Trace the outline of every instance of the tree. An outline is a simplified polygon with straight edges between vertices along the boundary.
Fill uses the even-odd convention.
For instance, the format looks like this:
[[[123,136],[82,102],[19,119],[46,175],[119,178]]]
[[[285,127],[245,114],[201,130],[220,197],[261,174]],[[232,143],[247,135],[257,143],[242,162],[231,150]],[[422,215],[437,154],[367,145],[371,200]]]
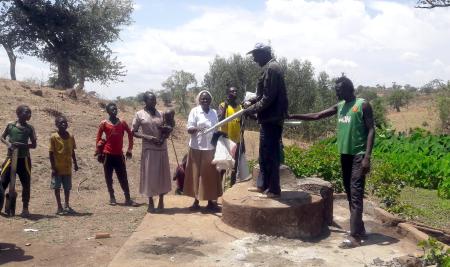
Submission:
[[[19,46],[20,41],[19,40],[20,36],[14,32],[14,25],[12,17],[10,10],[11,5],[7,3],[3,2],[0,5],[0,43],[4,48],[8,56],[10,63],[10,74],[11,80],[16,80],[16,74],[15,70],[17,57],[15,51]]]
[[[389,94],[388,99],[388,101],[389,105],[393,107],[398,112],[400,112],[400,108],[408,104],[412,96],[410,93],[404,90],[399,89],[395,89]]]
[[[237,53],[228,58],[215,57],[213,61],[210,65],[209,71],[205,75],[202,83],[205,88],[210,91],[214,97],[213,104],[216,108],[226,97],[226,90],[230,87],[236,87],[238,90],[238,99],[243,99],[245,90],[255,92],[256,86],[257,78],[261,70],[252,60],[250,57],[243,57]]]
[[[29,55],[36,56],[55,65],[55,87],[70,88],[77,82],[83,87],[86,80],[106,83],[112,80],[117,80],[124,75],[122,64],[114,57],[108,45],[118,39],[121,27],[131,23],[130,15],[133,9],[133,4],[131,0],[119,0],[115,1],[107,0],[58,0],[54,1],[38,0],[27,1],[15,0],[4,0],[13,3],[12,11],[15,27],[27,41],[20,44],[20,51]]]
[[[182,70],[178,71],[174,71],[167,79],[167,80],[162,83],[162,85],[165,89],[170,91],[175,100],[179,105],[179,112],[184,111],[184,114],[187,114],[188,112],[189,105],[187,101],[187,93],[189,88],[198,85],[194,74]]]
[[[450,0],[418,0],[416,6],[416,8],[423,8],[430,9],[440,7],[450,7]]]

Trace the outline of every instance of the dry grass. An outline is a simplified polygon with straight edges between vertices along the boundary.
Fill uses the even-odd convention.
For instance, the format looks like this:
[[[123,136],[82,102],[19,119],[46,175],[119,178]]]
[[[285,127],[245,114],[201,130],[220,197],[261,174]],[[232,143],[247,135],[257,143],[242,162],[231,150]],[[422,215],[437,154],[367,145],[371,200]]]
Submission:
[[[414,128],[418,127],[423,128],[429,131],[434,133],[438,130],[439,126],[439,119],[438,114],[436,109],[436,105],[434,101],[433,96],[418,96],[412,100],[408,107],[401,108],[401,112],[397,112],[391,108],[386,116],[395,130],[404,132],[403,131],[407,132],[410,128]]]

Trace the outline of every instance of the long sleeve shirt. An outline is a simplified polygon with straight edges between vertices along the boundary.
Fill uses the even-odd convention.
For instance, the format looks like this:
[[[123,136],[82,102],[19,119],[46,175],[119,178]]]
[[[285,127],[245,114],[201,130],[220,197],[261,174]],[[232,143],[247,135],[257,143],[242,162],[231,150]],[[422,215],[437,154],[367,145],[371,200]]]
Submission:
[[[109,120],[105,120],[101,122],[99,127],[96,139],[96,145],[98,145],[101,140],[104,132],[106,138],[105,139],[105,144],[103,149],[103,153],[108,154],[115,155],[119,155],[123,154],[123,137],[126,131],[128,135],[128,152],[131,152],[133,148],[133,134],[126,122],[120,119],[118,123],[114,125]]]
[[[264,66],[257,84],[257,97],[248,101],[255,105],[250,107],[250,111],[257,114],[259,123],[269,123],[267,122],[275,123],[283,121],[287,117],[288,101],[283,71],[279,63],[274,59],[272,59]]]

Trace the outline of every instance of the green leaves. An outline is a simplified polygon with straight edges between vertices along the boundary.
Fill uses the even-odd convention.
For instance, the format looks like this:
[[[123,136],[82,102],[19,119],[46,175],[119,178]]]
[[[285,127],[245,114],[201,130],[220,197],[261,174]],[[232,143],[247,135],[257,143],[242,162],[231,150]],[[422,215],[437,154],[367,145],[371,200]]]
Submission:
[[[376,196],[389,208],[399,207],[398,197],[402,188],[406,185],[428,189],[438,189],[438,195],[443,198],[450,198],[450,137],[445,135],[437,136],[420,129],[413,130],[409,136],[402,134],[396,134],[389,130],[382,128],[378,133],[373,151],[372,170],[368,178],[368,189]],[[335,142],[337,138],[328,138],[311,146],[307,150],[296,147],[285,147],[285,154],[286,163],[298,177],[317,175],[333,183],[337,192],[342,191],[341,168]]]

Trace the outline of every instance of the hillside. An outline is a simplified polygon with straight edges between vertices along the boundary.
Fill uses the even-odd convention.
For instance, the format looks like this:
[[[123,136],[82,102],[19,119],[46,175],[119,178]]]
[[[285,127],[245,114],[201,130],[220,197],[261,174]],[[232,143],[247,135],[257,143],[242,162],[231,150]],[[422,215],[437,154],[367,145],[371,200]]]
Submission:
[[[397,131],[407,132],[410,128],[414,128],[418,127],[423,128],[431,132],[436,132],[439,127],[439,117],[436,108],[435,100],[432,95],[422,95],[414,97],[407,107],[403,107],[400,112],[397,112],[393,109],[389,109],[387,116],[388,120]]]
[[[2,229],[0,245],[15,244],[17,251],[16,260],[21,258],[26,259],[26,254],[33,255],[35,258],[26,264],[59,266],[64,265],[76,266],[89,265],[106,265],[118,249],[141,221],[146,211],[146,205],[135,208],[120,206],[114,207],[107,205],[109,198],[103,176],[103,169],[93,156],[96,132],[99,122],[107,116],[99,104],[103,101],[89,95],[79,96],[77,100],[69,99],[63,92],[47,88],[40,88],[29,84],[0,79],[0,93],[2,100],[0,107],[0,126],[3,130],[7,123],[15,119],[15,109],[20,104],[30,105],[32,112],[31,124],[35,127],[38,141],[37,149],[31,150],[32,160],[32,175],[30,211],[33,215],[28,219],[17,218],[11,219],[0,217],[0,229]],[[53,192],[50,188],[50,164],[48,158],[48,138],[55,129],[53,114],[56,110],[62,113],[69,119],[69,131],[74,134],[77,144],[76,151],[80,169],[73,177],[73,188],[71,198],[72,207],[79,212],[78,216],[55,216],[56,207]],[[138,195],[139,175],[139,165],[141,141],[136,139],[133,159],[128,161],[128,173],[132,197],[139,203],[146,203],[147,200]],[[174,135],[175,147],[180,158],[187,150],[187,135],[184,130],[184,122],[177,119],[177,128]],[[136,109],[128,106],[122,106],[123,110],[119,110],[119,116],[130,124]],[[96,232],[107,232],[112,233],[113,238],[102,241],[90,240]],[[116,178],[114,176],[114,186],[119,204],[123,202],[123,195]],[[169,142],[169,154],[172,170],[177,165],[172,147]],[[0,158],[2,162],[6,154],[6,146],[0,145]],[[34,233],[24,233],[23,228],[32,228],[40,231]],[[19,192],[17,213],[21,212],[22,205]],[[32,243],[25,254],[22,249],[26,243]],[[0,265],[9,261],[0,257]],[[38,90],[42,90],[42,96],[33,94]],[[84,181],[79,188],[80,181]]]

